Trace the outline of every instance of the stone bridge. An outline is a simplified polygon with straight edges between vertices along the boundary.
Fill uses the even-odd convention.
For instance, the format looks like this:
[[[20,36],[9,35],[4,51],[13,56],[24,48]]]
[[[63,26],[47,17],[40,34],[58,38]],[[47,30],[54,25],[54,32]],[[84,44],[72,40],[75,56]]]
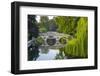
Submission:
[[[72,37],[70,35],[56,32],[49,32],[45,33],[39,33],[39,35],[44,39],[44,43],[39,47],[43,47],[54,48],[59,48],[64,47],[67,42],[69,38],[70,37]],[[61,43],[60,40],[62,38],[66,37],[64,38],[66,38],[66,43],[64,44]]]
[[[42,37],[43,41],[44,39],[44,42],[41,46],[40,44],[40,48],[60,48],[65,46],[70,36],[71,39],[73,37],[67,34],[60,33],[56,32],[47,32],[45,33],[39,33],[39,36]],[[32,38],[32,40],[28,41],[28,47],[32,45],[35,45],[35,38]],[[66,40],[65,38],[66,42],[65,44],[62,44],[60,41],[61,38],[64,38],[65,36]]]

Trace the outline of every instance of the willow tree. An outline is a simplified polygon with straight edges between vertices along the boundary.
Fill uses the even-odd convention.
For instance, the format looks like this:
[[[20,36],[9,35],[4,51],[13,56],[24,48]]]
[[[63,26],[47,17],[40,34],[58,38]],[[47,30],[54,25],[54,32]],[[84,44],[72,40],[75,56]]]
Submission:
[[[87,44],[88,40],[88,21],[87,17],[79,17],[65,16],[57,16],[56,18],[55,16],[55,21],[57,25],[58,28],[57,29],[58,32],[72,35],[73,37],[73,39],[69,40],[64,48],[60,48],[60,51],[64,51],[66,56],[74,58],[78,58],[76,57],[81,58],[86,58],[88,55],[88,42]]]
[[[73,40],[68,41],[68,43],[64,49],[65,54],[70,57],[76,57],[81,58],[79,57],[86,58],[88,55],[88,42],[87,44],[88,40],[88,21],[87,17],[81,17],[78,22],[77,25],[76,38],[72,39]]]
[[[78,23],[77,31],[76,35],[78,40],[79,38],[80,50],[80,56],[85,57],[87,57],[88,50],[87,52],[88,48],[88,21],[87,17],[84,17],[80,18],[80,19]]]

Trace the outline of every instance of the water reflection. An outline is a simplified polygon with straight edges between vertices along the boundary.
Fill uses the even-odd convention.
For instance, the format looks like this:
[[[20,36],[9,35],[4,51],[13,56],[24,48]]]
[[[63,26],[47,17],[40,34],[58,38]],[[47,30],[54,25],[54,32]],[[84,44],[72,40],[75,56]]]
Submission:
[[[40,48],[31,46],[28,50],[29,50],[28,53],[28,60],[30,61],[34,61],[47,60],[53,60],[62,59],[66,59],[67,58],[64,53],[65,52],[58,50],[60,49],[53,49],[55,48],[51,49],[45,48]]]
[[[38,56],[37,60],[54,60],[57,54],[59,54],[59,50],[57,49],[48,49],[47,53],[45,49],[45,51],[41,49],[39,49],[40,53],[39,51],[39,58]]]
[[[29,61],[36,60],[39,56],[39,52],[38,47],[34,46],[36,47],[30,46],[28,49],[28,59]]]

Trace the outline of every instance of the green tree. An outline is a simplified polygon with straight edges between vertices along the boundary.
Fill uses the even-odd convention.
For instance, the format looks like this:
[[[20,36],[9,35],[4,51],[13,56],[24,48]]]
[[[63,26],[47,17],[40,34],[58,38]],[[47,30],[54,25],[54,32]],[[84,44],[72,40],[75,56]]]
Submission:
[[[66,16],[58,16],[54,18],[56,23],[58,27],[57,31],[61,33],[67,33],[65,34],[75,35],[76,32],[77,22],[79,18],[80,17],[76,17]]]
[[[42,16],[40,17],[39,30],[41,32],[47,32],[48,31],[48,27],[49,23],[48,24],[49,18],[46,16]]]
[[[88,55],[88,42],[87,44],[88,40],[88,21],[87,17],[81,17],[78,22],[77,25],[77,27],[76,38],[72,39],[73,40],[68,41],[68,43],[65,48],[64,51],[67,56],[74,57],[79,57],[86,58]]]
[[[28,15],[28,40],[31,40],[33,36],[34,37],[37,37],[39,32],[38,30],[36,18],[35,17],[37,16],[33,15]]]
[[[48,24],[49,30],[50,31],[56,31],[57,27],[57,26],[54,19],[50,19],[49,22],[49,26]]]
[[[88,55],[88,50],[87,52],[88,46],[88,42],[87,44],[88,40],[88,21],[87,17],[78,17],[64,16],[58,16],[54,18],[58,28],[57,29],[58,32],[72,35],[73,37],[73,39],[70,39],[67,43],[64,48],[60,48],[60,50],[65,52],[66,56],[71,57],[78,58],[76,57],[80,58],[83,57],[81,58],[86,58]]]

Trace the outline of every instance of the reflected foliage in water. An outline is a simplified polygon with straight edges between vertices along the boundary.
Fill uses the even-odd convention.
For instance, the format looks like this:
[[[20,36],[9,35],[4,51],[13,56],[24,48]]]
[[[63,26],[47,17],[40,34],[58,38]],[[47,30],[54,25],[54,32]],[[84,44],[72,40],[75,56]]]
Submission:
[[[60,49],[53,49],[43,48],[33,47],[29,47],[28,51],[29,49],[28,54],[28,60],[30,61],[34,61],[47,60],[53,60],[62,59],[66,59],[67,58],[64,53],[65,52],[58,50]]]
[[[38,47],[36,47],[30,46],[28,49],[28,59],[29,61],[34,60],[36,60],[39,56],[39,52]]]

